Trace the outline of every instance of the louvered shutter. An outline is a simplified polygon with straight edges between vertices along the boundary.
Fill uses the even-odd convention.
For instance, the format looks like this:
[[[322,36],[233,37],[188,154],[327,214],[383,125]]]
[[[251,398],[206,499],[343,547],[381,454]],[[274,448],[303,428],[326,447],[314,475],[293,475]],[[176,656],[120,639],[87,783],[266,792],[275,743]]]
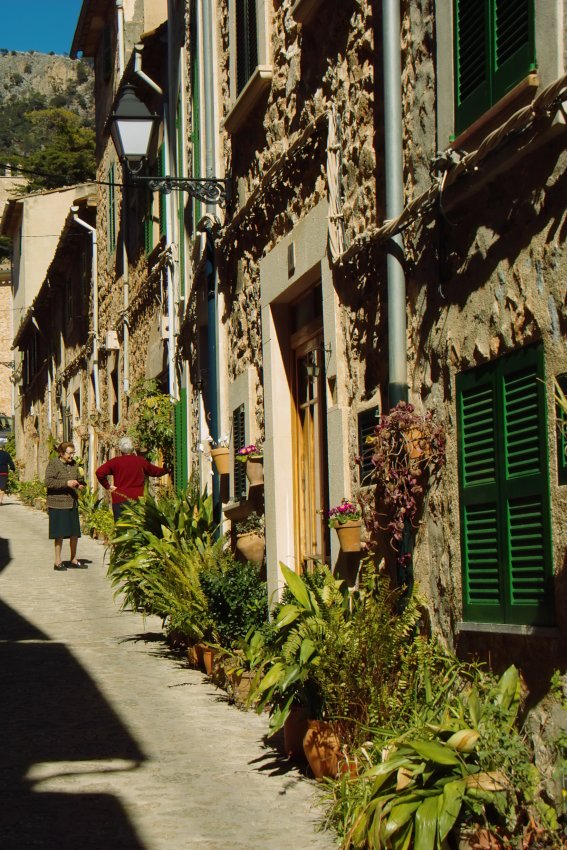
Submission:
[[[258,49],[256,7],[256,0],[236,0],[236,36],[237,96],[241,92],[250,78],[258,63]]]
[[[146,254],[150,254],[154,248],[153,241],[153,192],[148,189],[147,191],[146,204],[146,211],[143,222],[144,224],[144,247]]]
[[[469,125],[473,120],[490,106],[490,65],[489,12],[487,0],[455,0],[454,9],[455,97],[455,129],[458,134]]]
[[[159,231],[160,237],[165,236],[167,227],[166,214],[167,196],[165,192],[159,192]],[[159,148],[157,161],[158,167],[158,176],[161,177],[165,176],[165,151],[163,143]]]
[[[493,66],[491,102],[495,103],[535,68],[535,17],[533,0],[493,0],[494,4],[493,30],[494,34],[492,48]]]
[[[180,400],[174,405],[174,441],[175,463],[175,486],[178,492],[183,490],[187,487],[188,479],[187,448],[187,392],[186,388],[181,388],[180,393]]]
[[[509,592],[507,621],[514,623],[548,624],[553,621],[551,532],[550,516],[545,393],[542,345],[527,348],[500,361],[500,378],[505,462],[502,485],[502,500],[503,524],[506,531],[504,557],[508,567]]]
[[[542,347],[538,345],[501,358],[488,366],[459,376],[457,386],[459,419],[461,532],[463,561],[463,613],[466,620],[523,624],[549,624],[553,619],[551,539]]]
[[[179,243],[179,287],[181,296],[185,296],[185,194],[179,190],[178,195],[178,207],[177,211],[178,217]],[[184,177],[183,146],[183,134],[182,105],[180,99],[178,101],[176,121],[177,151],[177,176]]]
[[[459,410],[460,486],[461,531],[463,563],[463,619],[498,622],[504,619],[502,579],[500,573],[497,475],[496,412],[496,393],[494,369],[488,369],[479,375],[476,371],[460,375],[457,384]]]
[[[506,94],[536,67],[535,56],[535,23],[534,0],[454,0],[455,106],[455,129],[458,134]]]
[[[235,459],[239,450],[246,445],[245,424],[245,406],[241,405],[233,411],[233,418],[232,429],[234,453]],[[237,501],[246,498],[246,483],[245,464],[234,459],[234,499]]]

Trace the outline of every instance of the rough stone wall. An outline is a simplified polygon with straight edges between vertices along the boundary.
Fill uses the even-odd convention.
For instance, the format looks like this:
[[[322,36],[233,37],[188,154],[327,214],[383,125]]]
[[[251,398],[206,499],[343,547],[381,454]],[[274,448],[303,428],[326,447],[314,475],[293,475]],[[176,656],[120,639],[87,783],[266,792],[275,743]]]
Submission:
[[[445,423],[448,435],[448,461],[442,488],[430,497],[428,515],[419,535],[416,559],[419,579],[434,603],[434,620],[448,636],[461,605],[461,559],[459,536],[455,384],[457,373],[539,340],[544,343],[547,376],[549,459],[558,623],[567,623],[567,608],[561,588],[567,524],[564,511],[565,493],[557,484],[557,457],[551,377],[567,369],[567,355],[564,341],[567,324],[566,295],[567,257],[560,237],[565,224],[563,191],[567,158],[561,138],[525,156],[512,170],[489,182],[474,195],[474,203],[465,201],[450,212],[450,224],[438,224],[407,236],[417,263],[409,281],[409,319],[411,394],[417,402],[430,409]]]
[[[232,381],[251,363],[258,371],[257,396],[258,426],[262,428],[261,350],[261,321],[259,309],[259,260],[303,217],[326,196],[326,146],[327,122],[321,116],[334,105],[340,124],[344,156],[342,172],[347,239],[351,239],[376,221],[376,106],[374,68],[375,14],[369,1],[339,3],[325,20],[325,39],[320,38],[319,25],[299,27],[291,14],[292,0],[273,4],[271,46],[273,58],[273,80],[266,103],[258,106],[247,121],[245,130],[225,139],[225,160],[235,179],[238,198],[237,221],[229,224],[220,246],[225,258],[222,273],[229,319],[229,337],[233,342],[228,370]],[[227,113],[229,106],[228,45],[228,2],[223,1],[218,19],[225,23],[220,35],[220,55],[222,63],[221,91]],[[373,261],[368,268],[357,268],[355,301],[360,300],[371,275],[376,274]],[[318,126],[302,146],[285,156],[314,120]],[[345,323],[356,322],[356,304],[345,315]],[[270,168],[275,168],[273,179],[262,188],[262,179]],[[345,292],[353,289],[353,277],[343,280]]]

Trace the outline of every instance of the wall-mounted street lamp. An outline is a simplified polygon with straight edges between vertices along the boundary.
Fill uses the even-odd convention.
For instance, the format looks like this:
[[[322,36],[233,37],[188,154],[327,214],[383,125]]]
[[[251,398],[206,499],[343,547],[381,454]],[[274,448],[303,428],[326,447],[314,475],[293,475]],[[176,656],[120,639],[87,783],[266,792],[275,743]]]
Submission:
[[[167,176],[144,176],[139,173],[148,156],[155,131],[161,120],[160,116],[151,112],[137,96],[133,85],[127,83],[124,87],[116,108],[110,119],[110,131],[119,158],[126,166],[130,179],[134,185],[145,185],[153,191],[168,193],[175,189],[179,189],[208,204],[226,205],[230,200],[230,178],[186,178]]]

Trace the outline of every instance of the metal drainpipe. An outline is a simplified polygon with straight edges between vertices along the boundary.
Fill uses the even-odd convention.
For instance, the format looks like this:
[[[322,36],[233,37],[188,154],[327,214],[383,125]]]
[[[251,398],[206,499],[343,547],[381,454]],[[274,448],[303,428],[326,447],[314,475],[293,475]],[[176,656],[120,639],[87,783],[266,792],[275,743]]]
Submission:
[[[205,168],[207,177],[214,177],[216,170],[216,132],[214,82],[216,78],[213,58],[214,54],[213,14],[211,0],[201,0],[201,13],[203,25],[203,68],[205,135]],[[218,275],[213,238],[211,233],[209,237],[211,245],[210,272],[207,276],[208,332],[208,370],[210,415],[209,432],[214,441],[219,439],[219,374],[218,351]],[[220,481],[216,471],[213,480],[213,499],[215,510],[220,521]],[[206,204],[207,212],[214,216],[216,212],[216,205]]]
[[[174,285],[171,264],[167,263],[166,271],[168,310],[168,361],[169,391],[172,399],[178,399],[177,379],[175,368],[175,330]],[[170,110],[162,88],[142,70],[142,44],[136,44],[134,56],[135,61],[134,68],[136,74],[148,84],[163,99],[164,119],[164,137],[163,142],[165,154],[164,161],[164,170],[166,174],[170,174],[169,123]],[[169,247],[173,240],[173,219],[171,206],[173,197],[173,193],[167,196],[166,211],[166,243]]]
[[[98,309],[98,269],[97,246],[97,233],[96,228],[80,218],[77,213],[79,207],[71,206],[74,221],[89,231],[92,239],[92,252],[91,275],[93,298],[93,349],[92,356],[93,376],[95,395],[95,409],[100,412],[100,399],[99,376],[98,368],[99,364],[98,356],[99,334]]]
[[[123,0],[116,0],[117,20],[117,36],[119,65],[119,79],[122,79],[125,68],[125,55],[124,32],[124,15]]]
[[[386,219],[394,219],[402,212],[404,201],[402,137],[402,108],[401,93],[400,0],[383,0],[383,46],[385,135]],[[389,408],[393,407],[401,400],[408,401],[406,322],[406,295],[403,240],[401,234],[397,234],[389,242],[387,258],[388,299],[389,374],[388,397]]]

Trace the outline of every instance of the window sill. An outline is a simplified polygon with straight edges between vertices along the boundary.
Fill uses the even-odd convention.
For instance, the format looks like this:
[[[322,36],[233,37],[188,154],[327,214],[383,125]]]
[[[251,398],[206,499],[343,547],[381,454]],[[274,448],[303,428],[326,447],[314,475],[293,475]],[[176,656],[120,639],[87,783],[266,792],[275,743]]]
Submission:
[[[258,65],[254,72],[224,120],[224,128],[230,134],[237,132],[244,124],[249,115],[263,93],[270,87],[273,74],[272,65]]]
[[[494,623],[464,622],[457,622],[457,633],[487,633],[500,635],[529,636],[546,638],[553,637],[559,637],[560,631],[557,627],[537,626]]]
[[[310,23],[314,18],[319,8],[322,4],[322,0],[296,0],[291,11],[293,16],[297,22],[304,25]]]
[[[472,124],[451,141],[450,147],[454,149],[461,149],[472,150],[478,147],[483,138],[499,124],[508,119],[512,113],[532,100],[540,83],[538,73],[531,73],[493,106],[485,112]]]

